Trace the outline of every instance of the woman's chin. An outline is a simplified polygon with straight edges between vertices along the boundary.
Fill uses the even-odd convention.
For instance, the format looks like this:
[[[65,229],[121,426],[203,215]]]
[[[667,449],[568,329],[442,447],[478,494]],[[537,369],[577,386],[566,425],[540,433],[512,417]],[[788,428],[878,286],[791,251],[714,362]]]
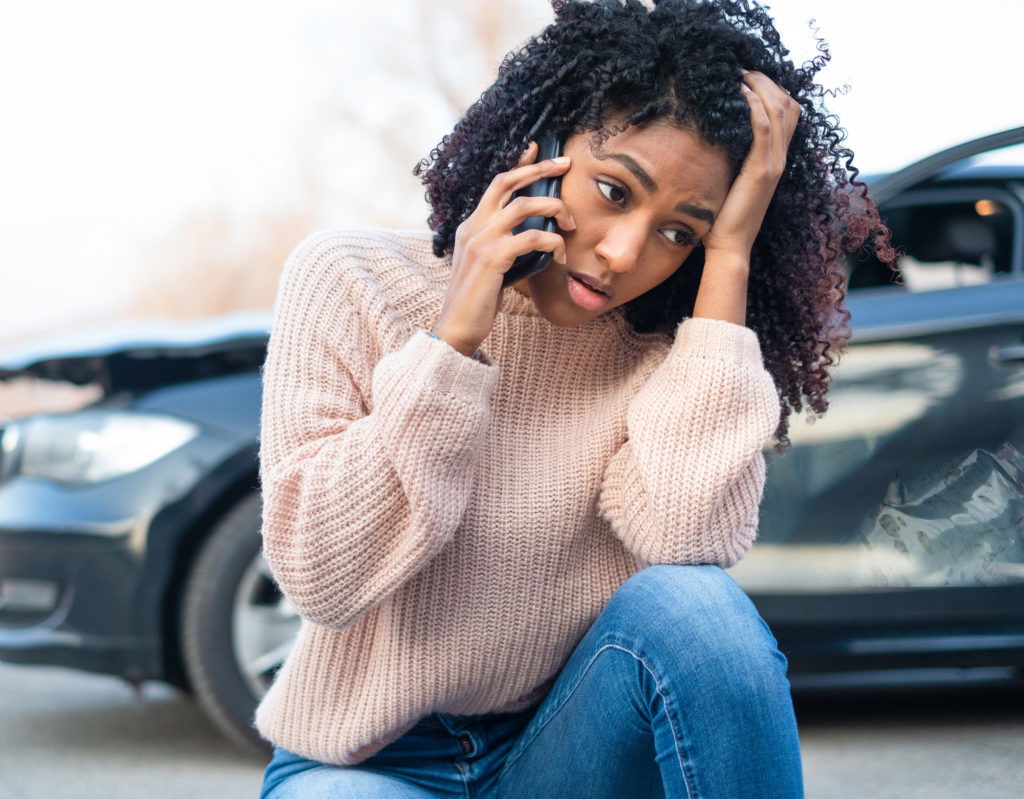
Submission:
[[[567,296],[557,298],[550,302],[546,301],[547,297],[541,298],[538,293],[534,301],[539,313],[554,326],[566,328],[578,327],[591,321],[599,315],[578,306]]]

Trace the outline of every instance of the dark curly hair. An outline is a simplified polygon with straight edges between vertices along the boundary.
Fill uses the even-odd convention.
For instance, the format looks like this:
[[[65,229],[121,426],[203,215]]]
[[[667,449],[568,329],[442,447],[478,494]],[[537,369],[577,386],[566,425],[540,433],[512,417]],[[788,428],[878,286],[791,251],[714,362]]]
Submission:
[[[753,2],[722,0],[655,0],[651,8],[636,0],[551,0],[556,20],[502,60],[496,80],[413,172],[426,185],[435,256],[453,253],[456,227],[472,213],[495,174],[514,168],[525,146],[542,131],[563,137],[592,130],[594,146],[628,127],[664,118],[699,134],[708,144],[725,150],[736,177],[752,141],[749,107],[740,90],[741,67],[765,73],[803,106],[782,175],[751,253],[746,320],[760,341],[766,368],[772,375],[781,398],[776,453],[788,450],[788,416],[803,409],[802,396],[818,416],[828,409],[829,370],[850,340],[849,313],[843,306],[846,290],[845,251],[868,246],[890,267],[895,257],[887,231],[852,162],[853,152],[842,146],[846,133],[820,102],[827,92],[812,79],[831,57],[822,39],[817,39],[818,56],[798,67],[793,64],[767,11]],[[622,306],[627,320],[638,333],[662,332],[673,338],[680,321],[692,313],[703,270],[703,251],[699,246],[670,278]]]

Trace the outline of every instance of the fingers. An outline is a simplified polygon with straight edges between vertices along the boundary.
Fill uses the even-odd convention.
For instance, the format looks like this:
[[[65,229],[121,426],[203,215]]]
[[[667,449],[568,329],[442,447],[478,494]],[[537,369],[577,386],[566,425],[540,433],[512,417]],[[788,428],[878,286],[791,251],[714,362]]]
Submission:
[[[794,99],[780,86],[762,73],[743,69],[743,80],[741,88],[745,88],[760,99],[769,118],[774,122],[779,122],[784,127],[794,128],[801,110],[800,104]]]
[[[768,171],[776,176],[781,175],[785,168],[786,154],[801,113],[801,106],[785,90],[761,72],[743,70],[741,89],[751,109],[751,125],[755,136],[750,152],[765,165]]]
[[[768,165],[771,163],[773,137],[771,119],[760,95],[753,90],[746,83],[746,76],[740,87],[750,108],[750,120],[754,137],[747,158],[749,162]]]
[[[522,165],[530,162],[536,157],[539,147],[536,141],[530,141],[526,148],[519,158],[518,164]]]
[[[567,262],[565,239],[558,233],[529,228],[515,235],[489,236],[486,231],[473,235],[464,235],[458,244],[459,257],[477,263],[493,263],[503,265],[503,273],[513,262],[516,257],[535,251],[552,252],[556,261],[563,264]]]
[[[566,205],[559,197],[538,197],[520,196],[511,200],[499,213],[495,218],[502,228],[512,228],[523,222],[530,217],[554,217],[559,227],[566,230],[572,230],[576,228],[576,224]]]
[[[576,224],[561,197],[521,195],[513,198],[514,193],[544,177],[563,175],[569,168],[571,160],[565,156],[534,163],[539,148],[537,142],[530,142],[512,169],[494,176],[472,214],[461,223],[456,231],[456,247],[461,261],[510,265],[516,257],[535,250],[551,252],[559,263],[566,263],[566,246],[563,237],[556,232],[528,229],[516,233],[514,229],[530,217],[554,218],[560,229],[567,231],[575,230]]]
[[[567,263],[567,256],[564,238],[557,233],[533,229],[528,229],[508,239],[508,257],[510,261],[520,255],[535,251],[551,252],[557,262],[563,264]]]
[[[515,191],[531,184],[543,177],[564,174],[570,166],[570,158],[566,156],[542,161],[538,163],[530,163],[536,157],[537,147],[536,142],[531,142],[520,158],[518,165],[512,169],[495,176],[481,198],[479,206],[487,208],[490,213],[496,213],[507,205]]]

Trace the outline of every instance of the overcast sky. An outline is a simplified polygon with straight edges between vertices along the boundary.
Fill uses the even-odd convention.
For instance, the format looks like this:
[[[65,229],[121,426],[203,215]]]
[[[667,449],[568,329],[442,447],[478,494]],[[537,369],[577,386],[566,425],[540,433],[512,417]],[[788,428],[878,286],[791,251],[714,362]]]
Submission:
[[[106,0],[37,0],[5,4],[0,32],[0,94],[6,123],[0,129],[0,264],[4,309],[0,317],[0,341],[74,318],[94,318],[115,305],[126,287],[145,276],[140,248],[193,209],[218,203],[239,210],[270,206],[288,192],[294,178],[296,138],[326,83],[340,79],[309,51],[310,26],[349,5],[343,0],[291,0],[287,3],[232,0],[185,0],[164,4]],[[959,141],[1024,123],[1019,80],[1024,71],[1024,3],[1008,0],[976,0],[970,4],[927,0],[779,0],[769,5],[794,58],[801,61],[815,54],[807,21],[813,16],[834,57],[819,79],[833,88],[848,84],[851,91],[829,102],[846,127],[861,170],[887,171]],[[525,14],[539,26],[551,19],[545,0],[524,0]],[[387,35],[396,0],[378,20],[377,40]],[[375,38],[354,27],[349,45],[354,51]],[[443,122],[432,122],[422,141],[432,144],[444,133]]]

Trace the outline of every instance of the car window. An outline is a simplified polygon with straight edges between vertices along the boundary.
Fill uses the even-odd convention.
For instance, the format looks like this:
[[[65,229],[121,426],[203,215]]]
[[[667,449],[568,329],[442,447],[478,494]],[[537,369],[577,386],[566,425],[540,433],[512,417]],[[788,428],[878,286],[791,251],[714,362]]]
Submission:
[[[866,247],[847,257],[848,290],[885,287],[895,291],[922,292],[985,284],[1005,278],[1020,277],[1024,255],[1024,146],[1016,145],[973,156],[948,166],[933,178],[884,202],[879,212],[891,230],[891,242],[899,254],[894,270],[874,257]]]

